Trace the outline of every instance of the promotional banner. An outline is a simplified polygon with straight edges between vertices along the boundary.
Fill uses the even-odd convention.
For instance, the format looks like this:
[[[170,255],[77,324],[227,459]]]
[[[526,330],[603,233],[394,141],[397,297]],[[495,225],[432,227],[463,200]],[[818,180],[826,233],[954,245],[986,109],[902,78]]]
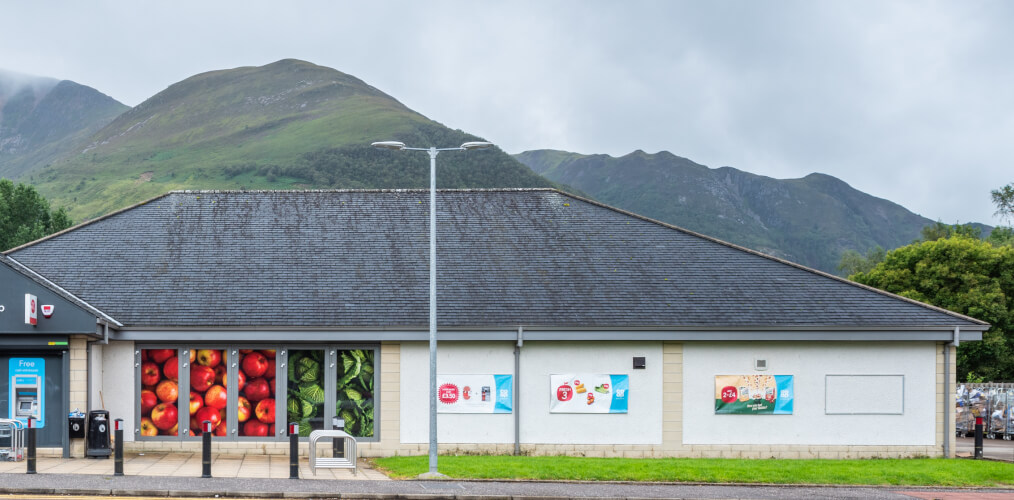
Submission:
[[[715,380],[715,414],[792,414],[793,408],[793,375],[716,375]]]
[[[10,358],[8,370],[11,376],[10,381],[9,412],[10,418],[26,423],[29,417],[35,419],[35,427],[40,428],[45,427],[45,360],[41,358]]]
[[[550,375],[551,391],[551,400],[550,413],[627,413],[628,409],[629,377],[624,374],[585,374],[560,374]]]
[[[511,413],[513,405],[513,376],[508,374],[452,374],[437,376],[437,385],[438,413]]]

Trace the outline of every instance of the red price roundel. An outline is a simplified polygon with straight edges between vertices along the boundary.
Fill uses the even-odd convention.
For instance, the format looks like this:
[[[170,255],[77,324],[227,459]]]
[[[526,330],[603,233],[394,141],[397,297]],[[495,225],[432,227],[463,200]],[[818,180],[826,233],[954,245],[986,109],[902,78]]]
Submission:
[[[565,384],[558,387],[557,392],[557,397],[559,401],[568,401],[573,398],[574,393],[572,387],[566,384]]]
[[[727,386],[722,389],[721,394],[721,400],[725,403],[731,403],[737,400],[738,396],[738,392],[735,386]]]
[[[442,384],[438,390],[438,399],[441,403],[450,404],[457,402],[459,395],[459,388],[454,384],[447,383],[449,384]]]

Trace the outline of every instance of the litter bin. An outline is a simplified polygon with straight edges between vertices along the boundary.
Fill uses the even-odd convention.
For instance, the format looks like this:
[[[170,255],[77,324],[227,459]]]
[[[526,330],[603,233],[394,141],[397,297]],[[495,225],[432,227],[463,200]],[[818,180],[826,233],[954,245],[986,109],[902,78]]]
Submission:
[[[87,440],[86,457],[102,457],[107,458],[111,455],[110,436],[110,429],[109,412],[104,410],[93,410],[88,413],[87,428]]]
[[[68,413],[69,438],[85,438],[85,414],[78,411]]]

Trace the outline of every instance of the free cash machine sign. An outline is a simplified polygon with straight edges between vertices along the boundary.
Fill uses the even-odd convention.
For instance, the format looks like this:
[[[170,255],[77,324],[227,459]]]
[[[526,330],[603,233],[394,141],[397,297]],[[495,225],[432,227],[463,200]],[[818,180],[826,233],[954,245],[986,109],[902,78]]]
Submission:
[[[715,375],[715,414],[792,414],[793,408],[793,375]]]
[[[550,413],[628,413],[629,381],[628,374],[582,374],[566,374],[550,375],[551,389],[551,396]]]

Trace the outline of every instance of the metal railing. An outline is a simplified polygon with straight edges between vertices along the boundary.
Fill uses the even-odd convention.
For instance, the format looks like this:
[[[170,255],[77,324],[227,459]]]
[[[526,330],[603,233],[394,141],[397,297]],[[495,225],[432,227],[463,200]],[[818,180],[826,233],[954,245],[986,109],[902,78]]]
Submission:
[[[968,435],[974,432],[975,417],[983,417],[985,438],[998,439],[1010,440],[1014,439],[1014,389],[1014,383],[967,383],[958,385],[955,395],[956,406],[955,425],[955,431],[958,436]]]

